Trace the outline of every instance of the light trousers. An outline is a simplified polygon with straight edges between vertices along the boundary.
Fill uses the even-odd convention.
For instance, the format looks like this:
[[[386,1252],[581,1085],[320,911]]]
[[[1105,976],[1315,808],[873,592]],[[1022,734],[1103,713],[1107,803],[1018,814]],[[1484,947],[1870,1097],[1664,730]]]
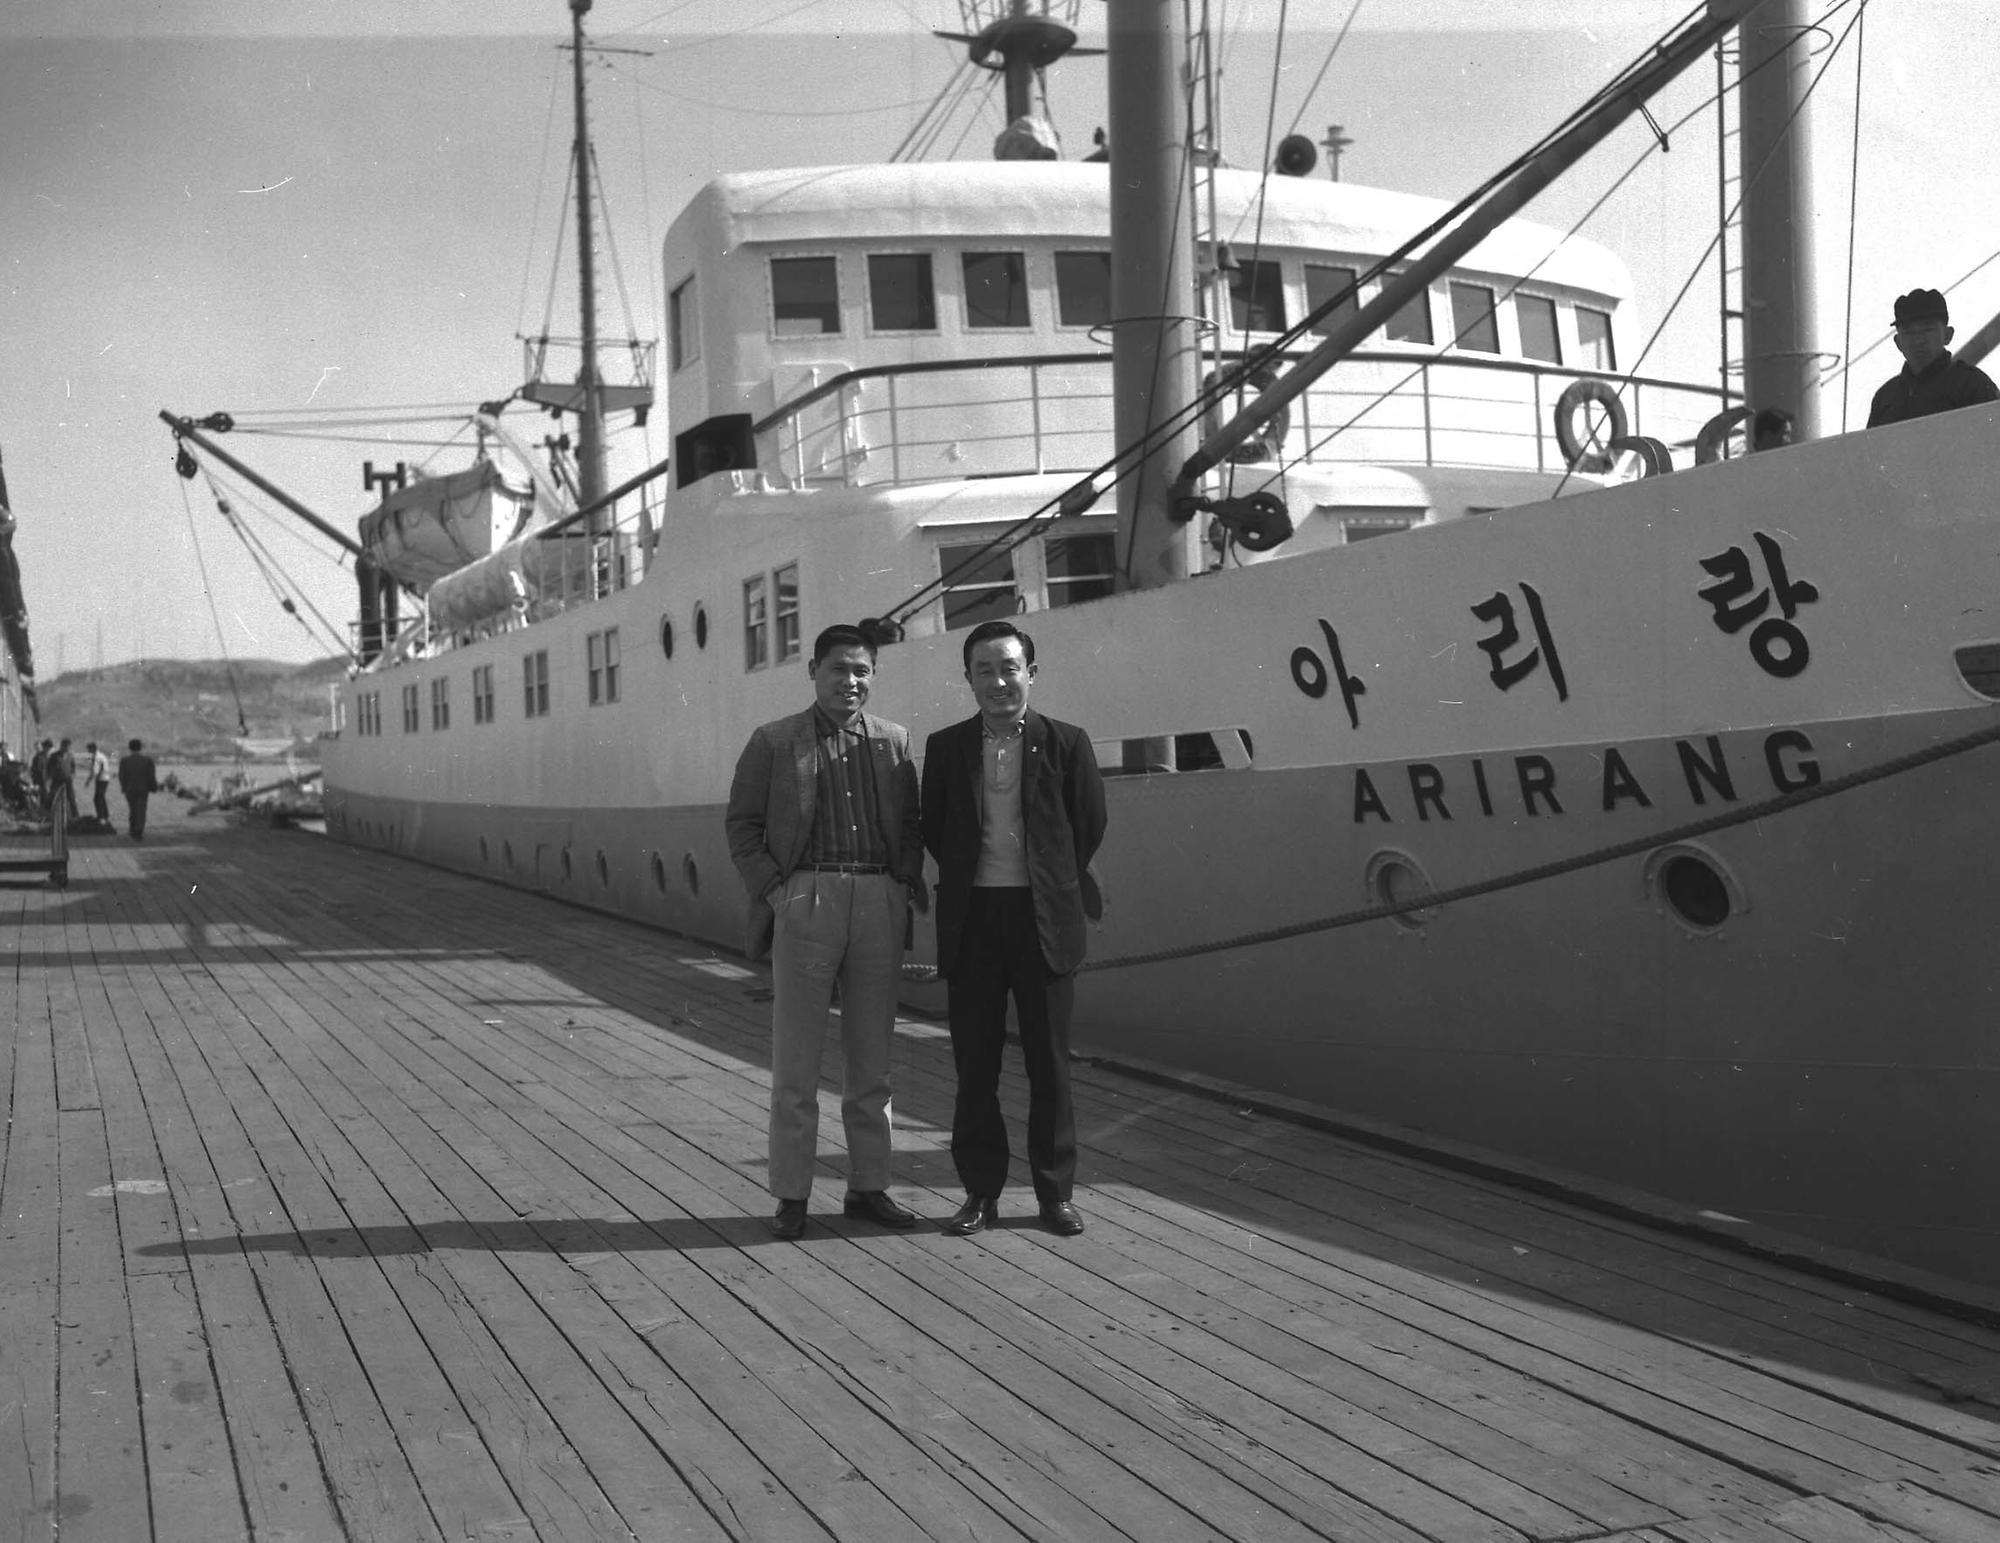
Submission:
[[[773,900],[776,921],[771,955],[774,992],[768,1182],[771,1193],[781,1200],[809,1197],[816,1160],[822,1051],[835,981],[841,992],[842,1118],[848,1153],[849,1188],[861,1191],[884,1190],[890,1181],[891,1127],[890,1057],[909,901],[905,887],[893,875],[820,872],[802,869],[791,874]]]

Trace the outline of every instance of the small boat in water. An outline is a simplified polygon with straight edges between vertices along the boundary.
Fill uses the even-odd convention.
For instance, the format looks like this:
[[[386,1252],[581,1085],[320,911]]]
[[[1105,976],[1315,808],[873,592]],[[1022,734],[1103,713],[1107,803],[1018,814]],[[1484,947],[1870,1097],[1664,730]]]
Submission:
[[[921,731],[962,715],[962,629],[993,615],[1022,616],[1044,662],[1037,704],[1090,729],[1110,777],[1104,915],[1078,988],[1077,1047],[1219,1077],[1969,1279],[2000,1283],[2000,1058],[1989,1026],[2000,966],[1976,941],[2000,913],[1989,850],[2000,837],[2000,625],[1990,604],[1999,408],[1984,407],[1818,440],[1804,319],[1777,302],[1792,209],[1751,224],[1748,402],[1792,409],[1807,443],[1726,455],[1744,401],[1713,386],[1621,374],[1640,337],[1617,256],[1517,216],[1531,193],[1758,6],[1716,0],[1464,208],[1348,184],[1224,168],[1174,111],[1186,58],[1160,4],[1110,8],[1110,162],[1048,159],[1030,127],[992,164],[849,166],[719,176],[683,209],[664,239],[670,463],[612,490],[595,462],[605,405],[648,406],[651,382],[611,399],[587,345],[579,382],[553,391],[583,416],[574,468],[508,452],[498,409],[481,417],[496,457],[389,499],[363,524],[361,656],[322,747],[328,834],[736,945],[741,905],[721,826],[731,764],[751,727],[797,706],[810,636],[865,615],[884,644],[873,706]],[[1769,0],[1744,44],[1745,142],[1786,164],[1805,44]],[[972,6],[972,50],[1019,88],[1074,41],[1072,4]],[[186,450],[220,456],[215,421],[165,415]]]

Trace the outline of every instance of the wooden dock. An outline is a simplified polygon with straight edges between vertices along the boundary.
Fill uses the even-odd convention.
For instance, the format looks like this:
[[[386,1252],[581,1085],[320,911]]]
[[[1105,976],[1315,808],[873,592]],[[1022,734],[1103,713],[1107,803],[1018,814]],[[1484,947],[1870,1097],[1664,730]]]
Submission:
[[[67,887],[0,883],[0,1540],[439,1539],[1206,1539],[1418,1543],[1616,1538],[1634,1543],[1991,1543],[2000,1537],[2000,1333],[1986,1325],[1094,1066],[1078,1067],[1083,1237],[1051,1238],[1012,1189],[999,1232],[966,1240],[841,1220],[837,1098],[824,1092],[828,1157],[804,1243],[771,1240],[763,1175],[768,979],[686,940],[290,832],[238,827],[159,798],[149,841],[77,839]],[[952,1068],[940,1028],[908,1020],[898,1045],[898,1197],[937,1218],[959,1199],[946,1147]]]

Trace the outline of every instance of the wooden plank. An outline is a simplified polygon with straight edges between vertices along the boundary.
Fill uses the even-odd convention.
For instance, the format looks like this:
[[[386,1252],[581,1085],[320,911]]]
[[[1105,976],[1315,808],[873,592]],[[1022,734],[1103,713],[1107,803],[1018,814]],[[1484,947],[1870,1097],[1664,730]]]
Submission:
[[[1876,1522],[1904,1529],[1925,1543],[1991,1543],[2000,1532],[1992,1511],[1977,1509],[1913,1483],[1898,1482],[1873,1486],[1841,1497],[1843,1504]]]
[[[105,925],[116,965],[100,954],[99,966],[119,973],[109,995],[117,1005],[122,1044],[166,1174],[171,1176],[171,1216],[180,1233],[170,1239],[133,1237],[126,1261],[134,1300],[160,1286],[142,1277],[154,1272],[185,1273],[194,1296],[206,1366],[234,1459],[237,1501],[257,1536],[336,1536],[341,1523],[257,1281],[240,1249],[189,1258],[181,1246],[184,1237],[226,1238],[234,1229],[224,1190],[257,1182],[252,1176],[222,1180],[157,1032],[152,1013],[173,1025],[179,1022],[151,984],[152,936],[124,902],[131,889],[114,890]],[[166,1352],[141,1334],[142,1379]],[[179,1382],[201,1380],[171,1366],[170,1399]]]
[[[63,1282],[58,1303],[57,1489],[62,1538],[127,1543],[152,1536],[137,1391],[131,1313],[121,1276],[108,1283]]]
[[[135,1276],[129,1284],[152,1523],[157,1537],[211,1540],[245,1538],[252,1535],[236,1473],[230,1437],[192,1279],[186,1272]]]
[[[0,1289],[0,1537],[11,1541],[47,1535],[57,1507],[56,1456],[56,1289],[52,1284],[39,1283]]]

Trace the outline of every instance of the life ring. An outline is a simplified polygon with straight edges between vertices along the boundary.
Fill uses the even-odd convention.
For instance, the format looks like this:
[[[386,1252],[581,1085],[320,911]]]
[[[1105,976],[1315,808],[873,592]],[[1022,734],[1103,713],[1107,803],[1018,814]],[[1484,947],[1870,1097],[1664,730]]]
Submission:
[[[1277,373],[1262,363],[1247,370],[1240,361],[1212,371],[1203,382],[1203,396],[1210,402],[1204,417],[1204,439],[1214,434],[1236,413],[1229,400],[1240,390],[1254,397],[1276,384]],[[1236,464],[1279,461],[1290,426],[1290,404],[1285,405],[1225,457]]]
[[[1600,451],[1593,448],[1626,436],[1628,425],[1626,412],[1614,388],[1602,379],[1577,379],[1560,394],[1554,409],[1554,427],[1558,446],[1572,471],[1598,475],[1610,470],[1614,457],[1608,450]],[[1602,407],[1608,418],[1608,432],[1599,435],[1589,417],[1591,403]]]
[[[1695,448],[1695,460],[1697,465],[1711,464],[1721,459],[1728,436],[1735,428],[1748,422],[1753,416],[1752,409],[1740,405],[1726,409],[1707,420],[1698,433]]]

